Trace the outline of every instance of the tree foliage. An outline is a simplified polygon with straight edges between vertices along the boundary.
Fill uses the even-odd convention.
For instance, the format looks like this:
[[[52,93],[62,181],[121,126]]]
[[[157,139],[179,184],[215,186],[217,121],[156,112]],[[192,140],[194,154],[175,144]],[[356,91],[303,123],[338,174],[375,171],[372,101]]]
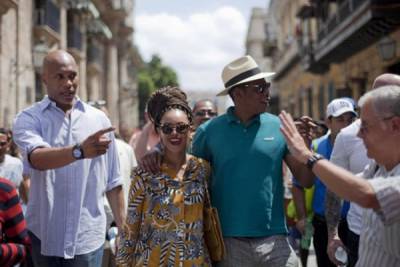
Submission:
[[[144,111],[148,100],[150,96],[156,89],[161,88],[167,86],[178,86],[178,78],[176,73],[171,67],[167,66],[162,63],[162,59],[157,55],[153,55],[150,61],[141,68],[138,73],[138,86],[139,108],[139,112],[140,118],[143,123],[144,119]]]

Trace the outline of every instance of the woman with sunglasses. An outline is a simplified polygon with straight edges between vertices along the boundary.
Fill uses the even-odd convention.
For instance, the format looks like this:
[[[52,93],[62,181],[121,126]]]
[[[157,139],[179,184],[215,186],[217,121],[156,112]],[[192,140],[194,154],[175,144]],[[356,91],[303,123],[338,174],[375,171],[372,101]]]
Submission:
[[[148,103],[148,113],[160,137],[163,153],[161,160],[161,172],[157,174],[152,174],[137,168],[133,170],[128,205],[127,226],[120,236],[119,247],[116,258],[118,266],[211,266],[209,256],[203,236],[203,205],[205,193],[205,186],[210,170],[209,164],[203,160],[187,154],[186,150],[193,117],[184,92],[175,87],[168,87],[157,90],[151,97]]]

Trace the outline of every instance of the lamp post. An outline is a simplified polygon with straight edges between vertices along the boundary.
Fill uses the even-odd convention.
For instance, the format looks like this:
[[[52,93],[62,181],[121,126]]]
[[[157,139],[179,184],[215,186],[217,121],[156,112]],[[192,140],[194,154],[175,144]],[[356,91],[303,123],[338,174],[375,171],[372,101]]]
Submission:
[[[379,54],[382,60],[387,61],[393,59],[396,55],[396,41],[389,36],[385,36],[378,42],[377,46]]]
[[[45,42],[43,41],[41,41],[34,46],[33,51],[33,64],[36,70],[40,70],[42,66],[43,62],[43,61],[49,50],[49,48]]]

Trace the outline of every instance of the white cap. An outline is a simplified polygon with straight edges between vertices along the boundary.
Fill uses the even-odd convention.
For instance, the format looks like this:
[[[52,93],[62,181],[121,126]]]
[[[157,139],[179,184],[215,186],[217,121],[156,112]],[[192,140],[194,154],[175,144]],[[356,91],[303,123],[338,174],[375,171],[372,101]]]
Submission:
[[[337,98],[339,99],[335,99],[330,102],[327,107],[326,115],[328,118],[332,116],[333,117],[337,117],[345,113],[350,112],[354,114],[355,115],[357,115],[356,110],[355,112],[354,106],[351,102],[351,101],[345,98]]]

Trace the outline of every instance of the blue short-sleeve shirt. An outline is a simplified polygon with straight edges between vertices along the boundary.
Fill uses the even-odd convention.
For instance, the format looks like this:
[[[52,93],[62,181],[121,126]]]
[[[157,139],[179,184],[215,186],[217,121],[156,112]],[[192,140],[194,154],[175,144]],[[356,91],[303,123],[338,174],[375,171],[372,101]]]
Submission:
[[[217,207],[221,222],[224,236],[260,237],[286,233],[286,228],[284,214],[283,199],[282,161],[288,152],[284,138],[280,131],[280,122],[278,117],[268,113],[263,113],[255,117],[246,126],[234,115],[234,107],[230,107],[227,113],[205,123],[199,127],[193,141],[193,154],[209,161],[212,167],[211,192],[213,205]]]
[[[317,176],[314,183],[315,187],[313,202],[313,209],[314,213],[324,217],[325,215],[325,203],[326,187]],[[333,147],[330,141],[330,133],[329,133],[319,138],[314,140],[311,148],[318,153],[322,155],[329,160],[331,156]],[[346,215],[349,208],[349,204],[346,200],[342,207],[341,216],[344,218]]]

